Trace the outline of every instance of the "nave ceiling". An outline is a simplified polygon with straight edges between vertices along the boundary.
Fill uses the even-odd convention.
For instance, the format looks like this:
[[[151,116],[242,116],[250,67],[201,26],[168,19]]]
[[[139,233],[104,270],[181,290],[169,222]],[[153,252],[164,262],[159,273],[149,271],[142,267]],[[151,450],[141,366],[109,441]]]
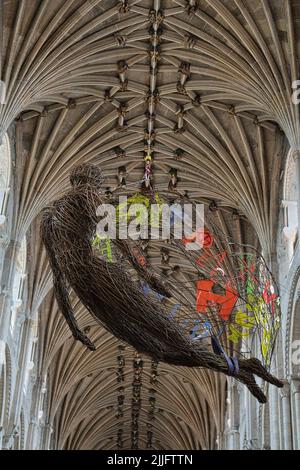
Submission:
[[[274,252],[281,170],[289,148],[300,150],[299,109],[291,102],[292,82],[299,78],[300,1],[296,0],[143,0],[139,1],[93,0],[3,0],[2,8],[1,78],[6,84],[6,103],[0,107],[0,132],[8,131],[15,148],[16,168],[14,235],[19,241],[28,233],[29,251],[29,303],[32,311],[39,311],[39,374],[42,380],[47,375],[47,407],[50,423],[54,427],[53,441],[58,448],[116,448],[119,439],[124,448],[151,446],[155,448],[212,448],[224,427],[225,379],[208,371],[177,368],[161,364],[157,365],[157,379],[151,382],[154,364],[145,357],[140,379],[142,404],[137,435],[132,423],[134,366],[135,352],[128,346],[123,350],[119,342],[94,324],[84,309],[76,305],[77,316],[96,343],[97,351],[92,353],[73,341],[53,298],[50,274],[37,232],[38,214],[47,203],[61,195],[69,187],[68,174],[75,163],[91,161],[103,168],[106,188],[115,189],[119,183],[119,168],[125,166],[125,191],[132,193],[140,190],[144,172],[144,155],[150,153],[153,158],[153,190],[168,190],[171,169],[177,169],[178,181],[176,191],[206,205],[215,204],[219,209],[215,215],[224,230],[240,242],[259,244],[270,260]],[[148,255],[158,272],[162,269],[160,252],[150,247]],[[183,282],[190,275],[182,265],[176,274]],[[170,256],[171,272],[181,261]],[[123,368],[124,380],[119,382],[118,368]],[[123,417],[118,415],[118,403],[122,403]]]

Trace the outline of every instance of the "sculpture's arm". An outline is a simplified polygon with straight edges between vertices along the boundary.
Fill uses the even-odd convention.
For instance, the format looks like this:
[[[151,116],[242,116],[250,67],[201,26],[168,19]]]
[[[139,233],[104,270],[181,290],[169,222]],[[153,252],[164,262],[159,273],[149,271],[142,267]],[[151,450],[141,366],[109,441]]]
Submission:
[[[115,245],[121,252],[129,261],[133,267],[138,273],[140,277],[146,281],[150,287],[158,293],[166,297],[170,298],[171,294],[169,290],[160,280],[154,271],[150,268],[139,263],[138,259],[135,257],[130,248],[130,246],[125,240],[117,239],[112,241]]]
[[[169,298],[171,295],[170,291],[166,285],[159,279],[157,275],[152,268],[141,264],[133,253],[130,247],[130,243],[122,239],[117,238],[112,240],[113,243],[130,263],[134,269],[138,272],[139,276],[146,281],[153,290],[162,295]],[[118,200],[116,199],[105,200],[104,196],[100,194],[95,197],[93,203],[95,210],[95,214],[97,214],[97,209],[100,204],[104,202],[115,206],[115,209],[118,205]],[[91,201],[91,198],[88,200]]]
[[[51,240],[51,230],[49,233],[49,224],[46,224],[44,219],[41,225],[41,235],[48,257],[49,262],[52,270],[53,276],[54,293],[60,310],[65,318],[74,338],[81,342],[91,350],[96,350],[95,346],[83,332],[79,329],[70,301],[67,287],[64,276],[58,264]]]

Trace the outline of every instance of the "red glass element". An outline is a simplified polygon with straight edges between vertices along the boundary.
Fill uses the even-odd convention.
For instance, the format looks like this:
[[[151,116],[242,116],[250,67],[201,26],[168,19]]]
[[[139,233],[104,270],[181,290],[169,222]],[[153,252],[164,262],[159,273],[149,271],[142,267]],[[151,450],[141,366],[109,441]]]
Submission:
[[[147,262],[145,256],[141,255],[138,249],[136,248],[134,248],[133,251],[132,251],[135,258],[139,264],[139,265],[143,267],[146,266]]]
[[[212,247],[213,243],[213,237],[210,233],[210,232],[206,230],[204,232],[202,229],[198,229],[192,236],[188,237],[184,237],[182,240],[185,246],[189,243],[194,243],[194,242],[198,243],[200,249],[201,248],[208,249]]]
[[[269,294],[270,288],[270,281],[267,281],[264,288],[263,297],[265,301],[266,304],[268,304],[272,303],[272,313],[274,313],[275,309],[275,301],[278,297],[276,293],[274,292]]]
[[[212,289],[215,283],[211,280],[201,280],[197,282],[197,311],[206,314],[210,303],[216,304],[220,306],[219,315],[223,320],[228,321],[230,317],[238,298],[238,294],[227,286],[225,292],[225,296],[218,294],[213,293]]]
[[[244,282],[246,281],[247,277],[253,281],[257,286],[259,284],[258,280],[255,275],[255,271],[256,267],[255,263],[251,263],[251,265],[249,266],[246,260],[242,260],[242,263],[244,267],[244,270],[243,267],[242,267],[239,273],[239,278]]]
[[[218,253],[215,255],[210,251],[209,250],[204,252],[204,254],[200,256],[196,262],[200,267],[205,268],[212,268],[212,272],[216,270],[216,268],[221,267],[223,262],[227,255],[227,252],[225,251],[222,253]],[[207,262],[209,261],[210,263]]]

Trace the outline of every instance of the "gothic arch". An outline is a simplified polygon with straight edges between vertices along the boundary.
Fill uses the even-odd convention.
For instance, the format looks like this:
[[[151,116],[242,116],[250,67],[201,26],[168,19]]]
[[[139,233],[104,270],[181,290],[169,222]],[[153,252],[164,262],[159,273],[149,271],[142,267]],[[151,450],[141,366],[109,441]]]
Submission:
[[[295,350],[293,346],[297,340],[298,344],[297,348],[299,349],[300,334],[300,293],[299,288],[295,293],[295,297],[292,314],[291,324],[291,328],[290,351],[290,369],[291,375],[299,375],[299,364],[295,364],[293,360],[293,354]]]
[[[288,152],[285,168],[283,187],[283,195],[284,199],[288,199],[290,200],[297,201],[298,195],[298,187],[297,176],[296,165],[295,152],[291,149],[289,153]]]
[[[295,157],[295,152],[291,149],[287,157],[284,174],[283,185],[282,214],[283,227],[282,236],[282,247],[285,252],[285,261],[284,263],[285,271],[288,272],[291,263],[294,256],[296,247],[298,242],[298,227],[299,223],[298,218],[298,200],[299,188],[297,167],[298,163]]]
[[[300,339],[300,333],[299,329],[300,319],[300,278],[300,268],[299,266],[294,275],[291,285],[287,309],[286,326],[285,336],[284,340],[285,360],[285,378],[289,377],[292,373],[293,370],[291,356],[291,345],[294,339]],[[298,338],[294,336],[298,333]]]
[[[0,428],[4,427],[3,426],[4,419],[5,413],[5,408],[6,388],[6,373],[5,352],[5,347],[4,342],[0,345],[1,350],[3,345],[3,351],[2,353],[2,349],[0,353],[1,355],[0,370],[0,406]],[[3,353],[3,357],[2,356]]]
[[[91,161],[102,166],[108,187],[114,189],[119,176],[119,165],[125,166],[127,186],[137,191],[144,174],[145,139],[154,153],[154,185],[160,190],[168,188],[170,169],[178,171],[178,190],[190,193],[192,198],[209,204],[214,201],[226,210],[226,216],[217,215],[227,231],[243,243],[260,243],[266,252],[274,252],[274,231],[277,224],[280,172],[287,145],[300,150],[299,113],[290,99],[292,81],[297,78],[299,58],[299,15],[298,0],[223,1],[219,0],[150,0],[62,0],[40,2],[32,0],[32,8],[25,8],[25,2],[12,0],[3,3],[4,39],[1,54],[3,75],[7,88],[7,102],[0,106],[0,134],[6,132],[15,120],[17,158],[13,183],[16,192],[14,212],[18,241],[30,230],[32,235],[28,242],[31,257],[28,290],[31,296],[28,311],[32,315],[40,306],[39,325],[39,374],[49,371],[49,386],[44,408],[50,411],[60,402],[57,437],[53,433],[52,442],[62,436],[61,423],[67,428],[74,422],[73,416],[80,399],[97,414],[97,391],[107,390],[113,400],[107,406],[117,407],[119,382],[104,383],[99,370],[103,363],[102,351],[93,355],[71,342],[70,334],[51,297],[51,278],[44,253],[38,238],[36,217],[48,201],[58,197],[68,188],[68,173],[75,163]],[[197,384],[192,401],[185,406],[191,422],[201,415],[203,432],[194,431],[194,440],[215,441],[214,433],[223,431],[225,383],[221,378],[203,371],[183,371],[160,365],[158,382],[164,391],[173,386],[175,376],[180,393],[190,395],[189,384]],[[295,334],[294,323],[298,310],[296,295],[300,272],[291,288],[288,318],[278,357],[283,361],[282,347],[286,347],[285,362],[286,374],[290,371],[290,344]],[[168,423],[180,429],[177,410],[179,401],[168,402],[166,393],[158,394],[159,407],[170,412],[159,414],[157,434],[162,436]],[[103,352],[106,367],[114,374],[118,355],[116,341],[94,327],[92,333]],[[294,165],[291,152],[286,165],[284,198],[292,198]],[[96,394],[85,399],[86,390],[77,387],[77,375],[95,380]],[[11,381],[11,370],[6,363],[2,386],[6,412],[7,388]],[[80,324],[89,328],[91,323],[85,310],[77,311]],[[159,270],[161,262],[159,252],[149,250],[149,257]],[[125,367],[125,377],[132,377],[132,356],[128,353]],[[113,415],[110,431],[116,440],[119,422]],[[80,432],[75,431],[67,443],[82,441]],[[180,265],[180,281],[185,281],[190,274]],[[170,271],[181,262],[171,256]],[[206,423],[206,401],[213,411]],[[104,431],[99,419],[95,421],[96,432]],[[141,430],[147,431],[145,420],[141,420]],[[145,372],[143,380],[148,385],[149,377]],[[187,440],[191,437],[183,430]]]
[[[9,137],[6,133],[2,139],[2,143],[0,143],[0,226],[1,224],[1,217],[5,216],[9,192],[10,188],[9,188],[11,176],[11,154]]]
[[[27,259],[27,240],[24,236],[18,249],[16,260],[14,273],[12,287],[12,296],[11,315],[10,324],[11,334],[14,335],[14,329],[17,318],[18,313],[23,303],[24,297],[24,283],[26,275]]]

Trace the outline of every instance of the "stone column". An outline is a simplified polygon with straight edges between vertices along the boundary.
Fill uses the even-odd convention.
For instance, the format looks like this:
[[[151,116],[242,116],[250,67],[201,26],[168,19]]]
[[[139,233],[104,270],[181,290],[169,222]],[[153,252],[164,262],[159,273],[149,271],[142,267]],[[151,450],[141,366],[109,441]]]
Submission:
[[[271,450],[270,443],[270,407],[269,403],[264,405],[260,405],[259,410],[259,411],[261,418],[261,426],[260,447],[264,450]]]
[[[283,414],[283,420],[284,446],[284,450],[293,450],[292,437],[292,431],[291,412],[290,389],[290,385],[287,381],[281,391],[282,408]]]
[[[300,151],[298,150],[296,150],[293,155],[294,159],[296,163],[296,176],[298,184],[298,202],[297,206],[298,220],[298,244],[300,241]]]
[[[5,342],[8,335],[10,319],[11,297],[14,273],[15,264],[18,251],[20,247],[20,242],[13,240],[11,241],[5,255],[4,266],[4,270],[2,276],[1,283],[2,281],[3,290],[0,296],[0,339],[3,339]]]
[[[41,449],[46,450],[50,450],[51,444],[51,440],[53,432],[53,428],[50,423],[45,423],[43,427],[43,433]]]
[[[230,379],[229,386],[229,401],[230,399],[229,408],[230,426],[228,436],[228,442],[230,450],[240,450],[240,436],[239,427],[240,415],[239,411],[240,409],[239,398],[239,394],[236,381]]]
[[[22,402],[22,398],[24,382],[25,377],[27,373],[28,361],[31,350],[32,342],[32,326],[34,322],[31,318],[27,318],[23,323],[23,327],[21,333],[20,342],[20,349],[21,353],[18,359],[18,372],[16,378],[15,390],[15,394],[13,398],[13,402],[11,415],[11,419],[16,422],[20,413],[21,406]]]
[[[217,445],[217,450],[226,450],[226,436],[224,432],[219,432],[218,434],[217,441],[218,447]]]
[[[300,450],[300,378],[298,377],[296,378],[292,378],[291,384],[292,404],[293,411],[292,418],[293,439],[294,447],[295,450]]]
[[[270,431],[271,429],[270,436],[271,450],[280,450],[280,435],[279,428],[281,419],[279,405],[279,394],[278,390],[274,387],[270,387]]]

